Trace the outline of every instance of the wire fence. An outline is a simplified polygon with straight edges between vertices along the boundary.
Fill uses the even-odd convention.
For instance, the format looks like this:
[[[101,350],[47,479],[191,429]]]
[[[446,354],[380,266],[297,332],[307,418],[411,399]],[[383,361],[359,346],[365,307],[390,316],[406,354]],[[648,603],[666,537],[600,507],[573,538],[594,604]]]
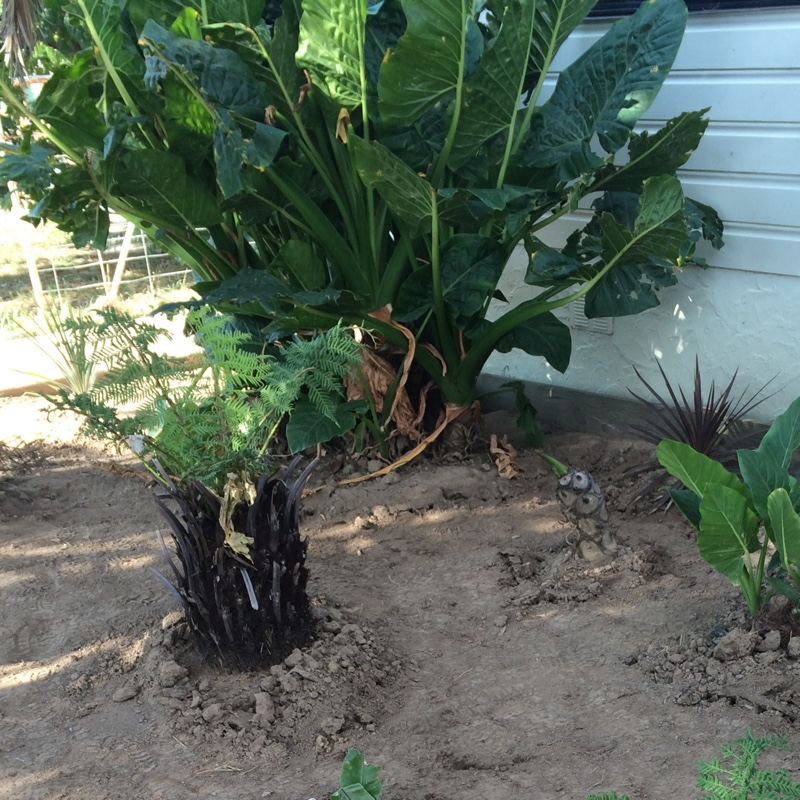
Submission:
[[[112,219],[106,247],[103,251],[87,248],[77,249],[69,243],[26,248],[26,257],[33,293],[39,305],[44,305],[46,298],[54,296],[63,301],[68,293],[85,292],[100,293],[110,300],[117,299],[122,287],[137,292],[137,285],[153,294],[165,286],[165,282],[184,284],[191,280],[191,271],[162,251],[139,229],[122,219]]]

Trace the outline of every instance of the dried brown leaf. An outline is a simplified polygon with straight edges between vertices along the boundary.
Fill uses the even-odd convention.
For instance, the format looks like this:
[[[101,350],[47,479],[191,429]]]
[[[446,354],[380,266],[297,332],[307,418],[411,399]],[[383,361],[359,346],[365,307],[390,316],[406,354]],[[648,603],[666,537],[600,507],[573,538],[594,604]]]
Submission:
[[[516,459],[518,454],[514,447],[508,441],[507,436],[503,436],[502,440],[498,440],[497,435],[491,434],[489,451],[493,457],[500,476],[507,479],[514,478],[519,474],[520,470],[516,463]]]

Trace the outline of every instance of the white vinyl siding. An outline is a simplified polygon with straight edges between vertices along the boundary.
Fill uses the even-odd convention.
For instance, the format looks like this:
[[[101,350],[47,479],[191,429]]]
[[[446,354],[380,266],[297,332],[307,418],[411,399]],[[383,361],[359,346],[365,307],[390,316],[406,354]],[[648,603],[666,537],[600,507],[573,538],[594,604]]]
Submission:
[[[719,254],[708,248],[701,252],[713,267],[705,272],[689,267],[676,286],[660,292],[661,306],[637,316],[613,320],[614,335],[603,337],[575,326],[572,363],[564,377],[539,360],[518,352],[492,358],[487,372],[563,387],[623,397],[638,384],[631,368],[635,364],[649,380],[661,381],[654,363],[657,357],[672,378],[689,385],[697,352],[708,378],[724,385],[738,366],[743,384],[761,385],[779,372],[779,393],[757,410],[756,415],[769,420],[800,394],[800,64],[800,10],[786,9],[691,14],[682,46],[669,77],[640,127],[654,130],[682,112],[710,107],[710,123],[701,145],[680,173],[687,195],[715,207],[725,222],[725,247]],[[572,35],[558,55],[545,92],[551,92],[561,69],[572,62],[611,25],[609,20],[591,20]],[[580,210],[547,230],[547,243],[556,244],[589,217]],[[521,285],[524,266],[522,257],[515,276],[501,287],[517,303],[533,295],[531,288]]]

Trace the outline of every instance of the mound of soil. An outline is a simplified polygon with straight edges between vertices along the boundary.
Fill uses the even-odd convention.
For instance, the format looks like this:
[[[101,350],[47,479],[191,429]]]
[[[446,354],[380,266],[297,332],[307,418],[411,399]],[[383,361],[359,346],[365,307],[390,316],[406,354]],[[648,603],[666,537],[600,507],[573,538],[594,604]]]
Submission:
[[[586,435],[552,434],[547,449],[560,460],[588,469],[606,486],[620,550],[611,562],[595,565],[576,560],[565,540],[570,528],[557,509],[552,475],[533,454],[517,458],[518,476],[500,478],[489,454],[467,456],[456,463],[422,462],[380,479],[344,487],[322,470],[303,506],[302,529],[309,538],[310,591],[321,635],[273,668],[235,673],[202,663],[189,646],[182,618],[148,568],[163,566],[155,529],[162,525],[143,471],[114,454],[74,442],[75,422],[63,417],[47,423],[37,400],[3,399],[0,462],[0,580],[4,598],[0,632],[0,796],[24,800],[237,798],[322,799],[335,790],[341,760],[349,747],[359,747],[370,762],[385,765],[385,800],[484,800],[488,798],[582,798],[608,789],[637,798],[694,798],[697,760],[718,758],[720,745],[751,730],[787,735],[794,753],[774,752],[768,765],[787,768],[800,781],[800,651],[785,618],[750,625],[737,590],[699,557],[691,530],[675,511],[624,513],[617,506],[636,489],[617,477],[653,453],[640,443]]]

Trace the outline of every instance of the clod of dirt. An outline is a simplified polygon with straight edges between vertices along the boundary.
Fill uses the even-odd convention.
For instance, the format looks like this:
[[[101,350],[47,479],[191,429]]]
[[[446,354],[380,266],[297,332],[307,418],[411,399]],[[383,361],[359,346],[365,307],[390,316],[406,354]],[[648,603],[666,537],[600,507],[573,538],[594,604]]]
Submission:
[[[319,637],[307,648],[293,650],[282,663],[271,667],[268,673],[221,673],[199,663],[182,636],[175,641],[173,658],[159,645],[145,661],[155,663],[154,686],[149,692],[151,700],[171,710],[170,726],[175,734],[188,734],[199,742],[223,739],[251,754],[279,743],[302,742],[315,745],[318,752],[328,752],[355,744],[359,731],[376,729],[374,721],[384,714],[386,689],[399,675],[402,663],[371,628],[355,623],[339,609],[316,605],[315,612],[319,625]],[[172,617],[161,625],[171,630],[182,627]],[[188,669],[174,658],[189,664]]]
[[[183,667],[173,660],[163,662],[159,665],[158,672],[158,683],[163,687],[172,687],[188,675],[188,671]]]
[[[750,655],[756,647],[758,638],[756,633],[749,633],[735,629],[722,637],[714,649],[713,654],[714,658],[721,662],[734,661]]]
[[[128,701],[134,698],[138,695],[139,691],[138,687],[133,685],[125,685],[116,690],[112,695],[112,700],[115,702],[120,703]]]
[[[651,644],[638,660],[638,665],[652,676],[656,683],[670,684],[674,687],[673,698],[677,704],[687,706],[712,703],[721,700],[731,704],[743,703],[761,713],[766,712],[780,715],[790,722],[800,722],[800,662],[787,660],[788,653],[780,648],[780,631],[768,631],[762,634],[735,628],[714,644],[710,637],[692,636],[660,646]]]

